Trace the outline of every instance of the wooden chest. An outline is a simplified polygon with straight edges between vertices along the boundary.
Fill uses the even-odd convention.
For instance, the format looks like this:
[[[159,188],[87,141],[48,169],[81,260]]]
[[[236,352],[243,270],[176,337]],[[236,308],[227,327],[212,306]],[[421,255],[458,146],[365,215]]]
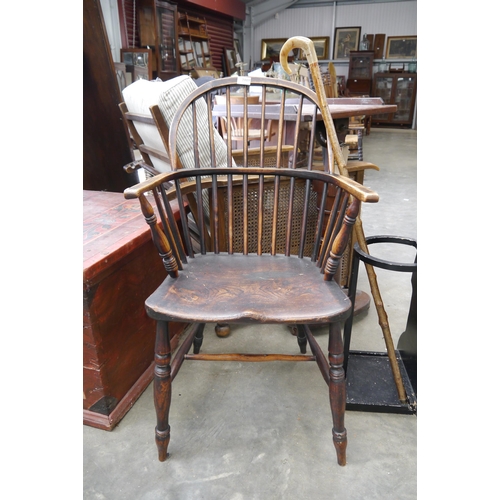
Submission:
[[[83,191],[83,372],[83,402],[84,424],[111,431],[126,413],[152,380],[155,333],[155,323],[146,314],[144,304],[145,300],[167,276],[151,238],[149,228],[145,222],[137,200],[125,200],[122,193]],[[185,325],[175,324],[172,332],[174,348]]]

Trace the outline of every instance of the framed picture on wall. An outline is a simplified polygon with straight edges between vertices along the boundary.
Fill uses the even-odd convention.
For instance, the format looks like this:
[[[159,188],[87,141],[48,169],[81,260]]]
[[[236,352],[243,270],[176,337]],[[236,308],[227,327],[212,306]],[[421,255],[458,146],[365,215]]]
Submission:
[[[312,42],[313,42],[318,60],[325,60],[329,58],[329,43],[330,37],[309,37]],[[298,55],[298,59],[302,60],[306,59],[305,53],[301,50]]]
[[[261,44],[261,60],[270,60],[271,57],[278,61],[281,48],[288,38],[280,38],[278,39],[262,39]],[[299,58],[300,49],[295,49],[290,52],[288,56],[291,57]]]
[[[350,51],[354,51],[358,50],[359,46],[361,27],[343,27],[335,29],[335,37],[333,59],[348,59]]]
[[[385,57],[387,59],[403,59],[408,58],[410,59],[417,58],[417,36],[391,36],[387,38],[386,54]]]

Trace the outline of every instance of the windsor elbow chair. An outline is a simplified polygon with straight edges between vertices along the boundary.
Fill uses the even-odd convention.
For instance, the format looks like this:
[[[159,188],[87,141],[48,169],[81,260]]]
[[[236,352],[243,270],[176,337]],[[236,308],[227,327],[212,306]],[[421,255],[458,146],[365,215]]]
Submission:
[[[276,361],[315,361],[328,387],[333,421],[333,441],[339,465],[345,465],[347,440],[344,423],[345,401],[345,385],[341,328],[351,309],[351,303],[335,279],[361,203],[379,201],[376,193],[348,178],[333,173],[333,157],[325,172],[313,170],[314,126],[318,116],[318,97],[309,89],[289,81],[265,78],[240,79],[229,77],[206,83],[189,94],[172,113],[169,129],[169,148],[171,152],[172,172],[161,174],[126,190],[124,194],[127,199],[138,198],[166,272],[166,279],[146,301],[147,314],[157,321],[156,335],[154,397],[157,417],[156,436],[159,460],[166,461],[170,439],[169,414],[173,381],[185,360]],[[274,166],[264,166],[265,146],[262,140],[258,149],[260,164],[249,166],[249,141],[242,143],[242,165],[235,166],[232,156],[230,115],[226,150],[221,153],[214,121],[213,95],[219,91],[248,94],[250,87],[261,87],[262,100],[259,112],[245,107],[240,112],[244,124],[252,117],[275,120]],[[202,353],[203,331],[206,323],[235,324],[283,324],[297,328],[298,355],[240,353],[218,354]],[[185,213],[181,212],[180,228],[173,219],[170,202],[181,203],[188,192],[198,203],[196,241]],[[173,356],[170,346],[169,325],[174,321],[189,323],[184,342]],[[329,337],[328,356],[323,353],[312,332],[311,325],[328,325]],[[298,129],[305,115],[311,120],[309,148],[301,151]],[[327,193],[335,192],[333,207],[326,216]],[[268,92],[273,94],[273,106],[266,106]],[[290,95],[295,99],[292,108],[285,103]],[[187,164],[194,164],[194,168],[182,168]],[[229,106],[225,112],[236,114]],[[312,354],[306,354],[308,344]],[[201,148],[200,137],[205,137]],[[163,106],[161,97],[158,106]]]

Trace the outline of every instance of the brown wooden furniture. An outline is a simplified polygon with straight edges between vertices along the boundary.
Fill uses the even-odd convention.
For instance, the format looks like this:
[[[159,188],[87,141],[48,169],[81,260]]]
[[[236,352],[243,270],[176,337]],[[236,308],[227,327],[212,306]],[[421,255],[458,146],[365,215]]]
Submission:
[[[261,140],[268,141],[272,135],[272,120],[268,120],[262,128],[260,120],[254,119],[249,119],[246,127],[244,125],[242,117],[236,117],[231,119],[230,124],[231,130],[229,130],[229,125],[226,115],[219,118],[222,135],[226,141],[229,134],[236,143],[244,141],[243,132],[246,131],[246,139],[248,142]],[[244,96],[238,95],[231,95],[229,100],[231,106],[244,106]],[[248,105],[259,104],[260,100],[260,95],[249,95],[246,97]],[[226,105],[226,95],[216,95],[214,103],[218,105]]]
[[[367,50],[365,51],[350,51],[349,56],[349,60],[348,79],[367,79],[371,80],[373,75],[373,70],[374,52]]]
[[[99,191],[83,191],[83,420],[84,424],[111,431],[153,379],[154,323],[147,315],[144,308],[144,301],[159,285],[163,279],[163,269],[137,203],[124,200],[122,194]],[[173,325],[171,332],[173,345],[176,344],[184,325]],[[178,217],[178,209],[174,206],[174,214]]]
[[[372,94],[381,98],[388,104],[392,104],[397,105],[397,112],[382,115],[376,114],[372,117],[372,123],[394,125],[411,126],[413,122],[417,88],[417,73],[412,73],[400,72],[396,73],[384,72],[374,74],[373,87]]]
[[[170,167],[170,157],[166,148],[162,149],[158,149],[150,145],[144,143],[143,138],[136,128],[136,123],[141,123],[149,125],[156,128],[158,135],[166,146],[168,139],[168,126],[157,105],[151,106],[151,116],[129,112],[125,103],[119,105],[123,117],[129,128],[130,133],[137,148],[141,153],[143,161],[134,161],[124,166],[126,171],[131,173],[136,169],[140,167],[144,168],[149,176],[157,175],[162,172],[157,169],[153,163],[153,159],[157,159],[162,161]],[[248,156],[247,160],[249,165],[255,165],[260,164],[260,148],[249,148],[247,152]],[[276,148],[270,147],[264,148],[264,165],[268,164],[272,164]],[[243,149],[234,149],[232,152],[234,161],[238,166],[243,164]],[[282,147],[282,162],[288,161],[288,152],[292,149],[288,146]]]
[[[348,178],[333,174],[333,158],[329,161],[327,173],[312,170],[314,131],[317,115],[318,98],[314,92],[300,85],[276,79],[252,78],[251,84],[269,88],[282,95],[282,103],[279,107],[275,167],[247,167],[248,143],[243,140],[243,167],[232,166],[232,148],[229,140],[226,153],[217,148],[217,132],[213,126],[211,95],[224,89],[228,97],[238,90],[248,93],[248,86],[240,84],[239,78],[225,78],[206,83],[193,92],[180,104],[170,123],[169,143],[173,172],[159,175],[125,191],[125,199],[138,199],[168,276],[146,302],[147,313],[157,321],[154,395],[157,414],[156,439],[160,461],[166,460],[170,437],[169,413],[173,380],[185,360],[272,361],[316,361],[329,390],[333,422],[333,440],[340,466],[346,463],[346,433],[344,425],[345,389],[341,327],[352,306],[335,280],[340,261],[361,203],[378,201],[378,195]],[[200,353],[205,323],[265,323],[284,324],[297,327],[301,355],[236,353],[222,354]],[[283,165],[280,150],[287,136],[284,132],[285,91],[293,92],[298,98],[295,127],[298,131],[305,99],[312,106],[311,149],[302,169],[297,167],[299,148],[298,133],[287,145],[292,147],[289,164]],[[199,241],[193,241],[192,222],[181,212],[181,232],[169,213],[168,200],[182,201],[186,182],[192,183],[199,210],[195,220]],[[191,325],[182,344],[173,357],[170,339],[171,321],[180,321]],[[313,324],[328,325],[329,336],[328,358],[324,355],[310,329]],[[334,188],[335,198],[325,233],[317,230],[323,226],[328,188]],[[256,250],[253,254],[249,248],[251,222],[255,222]],[[277,230],[285,231],[283,253],[277,251]],[[208,135],[208,149],[203,151],[198,142],[198,135]],[[242,210],[242,230],[240,234],[236,229],[235,213]],[[298,245],[290,244],[294,226],[298,228]],[[267,119],[265,101],[261,107],[261,120]],[[209,197],[208,213],[203,211],[205,193]],[[208,251],[205,236],[210,235],[212,251]],[[264,184],[270,184],[274,188],[265,196]],[[241,203],[235,199],[236,188],[241,189]],[[194,168],[186,169],[181,166],[194,160]],[[312,227],[314,237],[310,244],[306,239]],[[174,182],[176,187],[166,190],[165,182]],[[264,156],[264,141],[260,141],[260,156]],[[319,199],[319,209],[309,207]],[[279,223],[279,213],[284,214],[284,223]],[[244,105],[243,117],[248,118],[248,111]],[[249,213],[254,210],[257,215],[250,220]],[[158,194],[154,198],[145,195],[151,192]],[[308,343],[311,355],[305,354]]]
[[[179,63],[181,72],[187,74],[195,67],[211,69],[215,70],[213,66],[206,20],[204,18],[191,15],[185,12],[179,12],[178,17],[178,45]]]
[[[178,75],[177,44],[177,6],[168,2],[159,0],[139,0],[137,5],[139,26],[139,35],[141,48],[152,47],[154,62],[152,66],[154,70],[153,77],[157,77],[163,80],[167,80]]]
[[[353,97],[360,96],[369,96],[371,91],[373,71],[374,51],[351,51],[349,54],[349,64],[348,77],[346,85],[349,95]]]
[[[121,193],[127,187],[135,183],[137,179],[123,171],[122,166],[133,159],[127,134],[118,107],[122,99],[108,41],[100,4],[94,0],[84,0],[83,9],[83,188],[89,190],[104,190]]]
[[[142,136],[137,130],[136,123],[142,123],[151,126],[151,128],[155,127],[155,123],[152,116],[150,116],[129,112],[126,104],[123,102],[118,104],[124,120],[127,125],[135,147],[141,154],[143,160],[137,160],[123,166],[127,172],[131,173],[138,168],[143,168],[148,176],[152,176],[156,175],[160,172],[154,164],[152,159],[156,159],[164,163],[166,169],[170,170],[170,159],[165,149],[159,149],[145,143]]]
[[[373,44],[373,49],[375,53],[375,59],[383,59],[384,57],[384,51],[386,34],[375,34]]]

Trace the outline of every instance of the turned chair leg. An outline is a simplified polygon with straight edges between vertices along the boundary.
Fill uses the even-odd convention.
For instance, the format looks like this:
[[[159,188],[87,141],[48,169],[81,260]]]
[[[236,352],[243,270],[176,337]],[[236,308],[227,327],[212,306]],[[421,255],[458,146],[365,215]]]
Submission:
[[[194,338],[193,343],[193,353],[195,354],[199,354],[203,340],[203,335],[205,324],[203,324],[203,323],[199,325]]]
[[[171,351],[168,322],[158,320],[156,330],[155,360],[154,379],[154,400],[157,418],[157,425],[155,430],[158,453],[159,460],[163,462],[167,459],[168,455],[167,451],[170,439],[169,413],[171,401]]]
[[[300,350],[301,354],[305,354],[307,349],[307,340],[304,328],[302,325],[300,327],[296,327],[297,329],[297,340]]]
[[[330,402],[333,420],[333,441],[336,451],[338,464],[342,466],[346,465],[346,455],[347,439],[346,430],[344,424],[344,419],[346,403],[346,394],[345,373],[343,367],[343,361],[344,357],[341,330],[341,326],[337,323],[332,323],[329,328],[329,336],[328,355],[330,367],[329,374],[329,388]]]

